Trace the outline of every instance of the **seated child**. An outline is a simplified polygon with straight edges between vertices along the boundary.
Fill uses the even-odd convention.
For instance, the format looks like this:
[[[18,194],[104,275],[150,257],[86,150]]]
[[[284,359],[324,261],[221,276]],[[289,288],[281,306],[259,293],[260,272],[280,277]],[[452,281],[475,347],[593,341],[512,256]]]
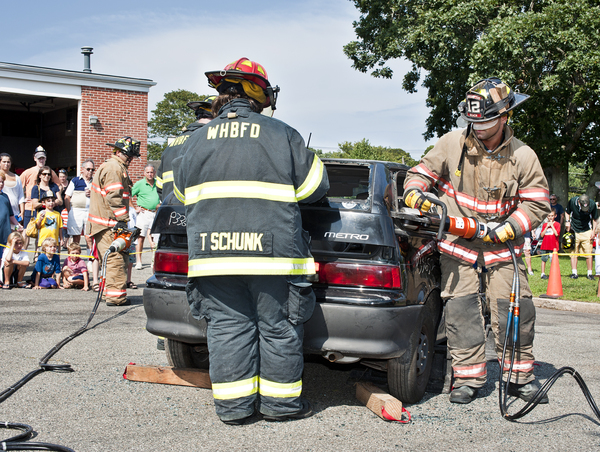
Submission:
[[[81,287],[83,291],[89,291],[89,282],[88,271],[86,263],[80,256],[81,254],[81,246],[73,241],[68,247],[69,255],[65,260],[62,272],[63,287],[66,289],[74,287]]]
[[[55,254],[57,250],[57,241],[53,238],[46,238],[41,245],[41,253],[39,256],[32,274],[32,280],[34,283],[34,289],[56,288],[58,287],[63,288],[60,284],[60,274],[61,276],[60,259],[57,253]]]
[[[9,289],[11,284],[16,285],[20,288],[25,288],[30,289],[31,285],[27,284],[23,279],[29,264],[29,257],[27,253],[22,250],[24,243],[24,238],[22,234],[15,231],[8,236],[7,242],[7,246],[4,250],[1,263],[1,275],[3,282],[2,289]]]

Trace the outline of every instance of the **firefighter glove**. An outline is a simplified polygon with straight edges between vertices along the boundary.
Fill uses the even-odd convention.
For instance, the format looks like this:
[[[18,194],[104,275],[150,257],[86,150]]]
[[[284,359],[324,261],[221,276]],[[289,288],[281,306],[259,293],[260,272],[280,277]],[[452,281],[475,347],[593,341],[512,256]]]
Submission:
[[[494,229],[490,230],[483,240],[488,243],[503,243],[510,239],[510,240],[514,240],[515,234],[513,227],[507,222],[502,224],[495,227]]]
[[[411,208],[415,208],[424,212],[428,212],[430,209],[432,204],[423,193],[419,190],[414,189],[408,192],[405,196],[405,204]]]
[[[113,228],[114,231],[116,231],[120,229],[127,229],[127,223],[123,221],[117,221],[117,222]]]

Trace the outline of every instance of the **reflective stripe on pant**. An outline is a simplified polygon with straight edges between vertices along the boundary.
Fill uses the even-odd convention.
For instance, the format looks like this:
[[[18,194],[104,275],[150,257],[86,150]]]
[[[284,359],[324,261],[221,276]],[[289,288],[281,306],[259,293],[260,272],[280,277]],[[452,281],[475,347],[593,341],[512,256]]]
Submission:
[[[454,387],[466,385],[473,387],[482,387],[486,380],[486,370],[484,324],[483,313],[477,295],[479,288],[478,271],[470,266],[442,254],[441,258],[442,274],[442,297],[446,301],[445,308],[446,329],[448,338],[448,347],[452,357],[455,382]],[[511,381],[520,384],[534,380],[533,371],[534,356],[532,352],[534,335],[535,312],[527,279],[527,274],[522,260],[518,258],[521,296],[520,303],[520,336]],[[500,361],[504,340],[509,298],[514,270],[512,263],[497,263],[484,274],[486,289],[486,297],[490,307],[492,331],[494,335],[496,352]]]
[[[230,420],[249,416],[254,412],[256,399],[260,396],[260,410],[263,414],[274,415],[289,414],[301,409],[303,358],[303,324],[310,316],[314,307],[314,296],[310,287],[305,288],[303,294],[283,276],[215,276],[190,279],[187,290],[192,313],[196,318],[206,318],[208,327],[207,333],[210,364],[210,374],[217,413],[222,420]]]
[[[126,302],[127,298],[126,286],[127,280],[127,269],[128,255],[119,252],[109,254],[107,258],[106,275],[106,280],[105,289],[103,293],[103,300],[116,304],[121,304]],[[100,263],[101,267],[103,263],[104,255],[114,240],[114,233],[111,229],[106,229],[93,236],[97,245]]]

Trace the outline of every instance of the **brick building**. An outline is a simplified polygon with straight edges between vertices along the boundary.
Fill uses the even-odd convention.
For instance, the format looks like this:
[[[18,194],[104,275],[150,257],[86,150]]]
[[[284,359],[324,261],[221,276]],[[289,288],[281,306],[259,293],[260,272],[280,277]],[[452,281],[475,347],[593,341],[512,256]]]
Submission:
[[[134,182],[143,177],[143,168],[147,160],[148,91],[156,83],[151,80],[90,73],[88,57],[86,68],[81,72],[6,63],[0,63],[0,151],[11,154],[13,161],[13,170],[25,169],[34,165],[33,152],[38,145],[42,145],[48,153],[47,165],[54,169],[67,168],[71,177],[79,174],[82,161],[88,158],[93,158],[97,166],[105,161],[111,154],[112,150],[106,143],[113,143],[118,139],[127,135],[141,141],[141,159],[135,159],[130,168],[130,176]]]

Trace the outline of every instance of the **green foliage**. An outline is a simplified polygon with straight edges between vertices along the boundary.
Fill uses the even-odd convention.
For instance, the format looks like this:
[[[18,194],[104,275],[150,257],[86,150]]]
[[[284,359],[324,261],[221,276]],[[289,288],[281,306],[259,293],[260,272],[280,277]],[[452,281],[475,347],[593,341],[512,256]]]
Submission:
[[[209,95],[199,95],[190,91],[181,89],[166,93],[161,101],[156,104],[156,108],[152,112],[152,116],[148,124],[148,132],[149,138],[160,138],[160,141],[149,141],[148,146],[149,158],[154,159],[159,159],[167,145],[166,138],[179,135],[184,127],[196,120],[194,111],[187,106],[187,102],[205,100]]]
[[[587,161],[592,167],[598,159],[600,131],[596,123],[600,108],[600,7],[596,0],[540,0],[536,1],[494,0],[445,0],[441,1],[353,0],[362,17],[354,25],[358,40],[345,45],[344,50],[355,68],[363,72],[371,71],[372,76],[391,78],[394,72],[385,64],[392,59],[405,58],[413,63],[412,69],[404,75],[403,88],[409,92],[415,92],[420,81],[428,91],[427,106],[431,109],[424,138],[440,136],[453,128],[458,115],[456,109],[467,89],[479,79],[497,75],[515,89],[532,96],[512,118],[516,134],[536,150],[543,166],[565,167],[569,161]]]
[[[585,165],[581,163],[573,163],[569,165],[568,177],[569,183],[569,199],[574,196],[578,196],[586,193],[588,185],[588,181],[591,174],[591,170]]]
[[[354,143],[346,142],[338,144],[339,150],[335,152],[324,154],[323,157],[357,159],[371,160],[390,161],[402,163],[412,167],[418,163],[408,153],[403,150],[379,146],[374,146],[370,144],[369,140],[365,139]]]
[[[148,160],[160,160],[163,152],[166,147],[167,143],[166,140],[164,143],[148,142]]]
[[[577,263],[578,279],[572,279],[568,276],[571,274],[571,266],[570,257],[566,255],[559,255],[561,279],[563,294],[562,299],[597,303],[600,302],[597,295],[598,285],[598,281],[591,281],[586,278],[587,268],[585,257],[579,257]],[[534,297],[538,297],[543,294],[547,294],[548,280],[540,279],[541,271],[541,260],[540,256],[532,256],[531,261],[534,274],[528,277],[530,287]],[[551,261],[547,261],[545,268],[546,275],[550,274]]]

